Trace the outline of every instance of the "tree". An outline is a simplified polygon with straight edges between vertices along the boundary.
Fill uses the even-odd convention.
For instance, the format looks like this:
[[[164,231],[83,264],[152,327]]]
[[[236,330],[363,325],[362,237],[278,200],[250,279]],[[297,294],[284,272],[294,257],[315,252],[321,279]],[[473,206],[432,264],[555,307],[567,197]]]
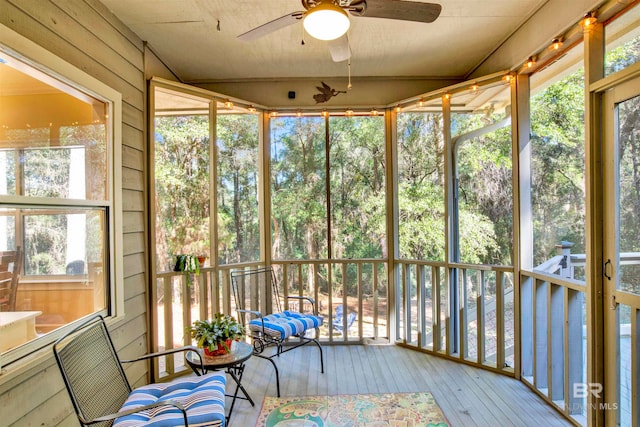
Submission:
[[[534,244],[534,265],[538,265],[555,255],[555,246],[563,240],[574,243],[573,251],[583,254],[585,249],[584,134],[584,83],[583,70],[579,70],[531,97],[532,155],[532,193]]]
[[[258,172],[258,116],[246,114],[224,114],[217,117],[217,161],[218,231],[218,254],[220,263],[225,264],[259,260],[259,235],[258,188],[259,177]]]
[[[209,235],[210,212],[209,197],[209,180],[210,174],[209,163],[209,124],[207,116],[161,116],[156,118],[155,169],[156,195],[156,239],[157,267],[160,271],[169,268],[174,254],[198,254],[205,253],[210,244]]]

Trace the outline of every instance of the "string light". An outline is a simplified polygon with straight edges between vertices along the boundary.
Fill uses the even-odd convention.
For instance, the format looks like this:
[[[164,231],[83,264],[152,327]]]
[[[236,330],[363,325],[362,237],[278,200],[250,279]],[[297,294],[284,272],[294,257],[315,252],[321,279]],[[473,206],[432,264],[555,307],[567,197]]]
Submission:
[[[535,57],[531,56],[528,58],[527,59],[525,64],[527,68],[529,68],[533,67],[536,63]]]
[[[302,112],[301,111],[297,111],[296,115],[297,117],[301,117],[302,116]]]
[[[421,107],[420,108],[425,106],[425,102],[424,99],[420,99],[420,100],[417,105],[419,106],[417,107]]]
[[[345,115],[348,116],[352,116],[354,114],[353,110],[349,109],[348,108],[345,112]]]
[[[479,90],[479,86],[475,83],[473,84],[472,84],[471,88],[470,88],[472,92],[477,92]]]
[[[273,111],[270,113],[270,117],[273,118],[274,118],[278,117],[278,113],[277,111]]]
[[[326,118],[327,117],[329,116],[329,112],[327,110],[323,110],[321,114],[322,114],[322,116]]]
[[[375,108],[371,110],[370,114],[373,116],[378,116],[379,113],[378,112]]]
[[[583,28],[587,28],[591,26],[597,22],[597,19],[595,15],[595,12],[591,11],[591,12],[586,13],[582,21]]]
[[[233,108],[233,103],[231,101],[227,100],[224,103],[225,107],[230,109]]]
[[[252,112],[256,112],[256,108],[252,105],[248,107],[248,111],[254,113]]]
[[[508,83],[512,80],[513,77],[512,74],[509,73],[507,74],[502,78]]]
[[[549,49],[554,50],[558,50],[563,44],[563,43],[560,38],[554,38],[552,41],[551,46],[550,44]]]
[[[447,93],[446,92],[443,96],[443,97],[445,100],[449,100],[451,98],[451,94]]]
[[[400,106],[396,106],[394,109],[395,112],[398,113],[401,111],[401,107]]]

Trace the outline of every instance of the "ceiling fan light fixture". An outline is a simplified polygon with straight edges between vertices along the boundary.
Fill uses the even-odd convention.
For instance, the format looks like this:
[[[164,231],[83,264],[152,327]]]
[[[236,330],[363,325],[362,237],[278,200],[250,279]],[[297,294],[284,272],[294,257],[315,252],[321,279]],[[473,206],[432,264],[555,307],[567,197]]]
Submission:
[[[338,38],[346,33],[350,26],[350,21],[347,14],[343,9],[332,2],[322,2],[307,13],[303,21],[303,25],[308,34],[313,37],[320,40],[333,40]]]

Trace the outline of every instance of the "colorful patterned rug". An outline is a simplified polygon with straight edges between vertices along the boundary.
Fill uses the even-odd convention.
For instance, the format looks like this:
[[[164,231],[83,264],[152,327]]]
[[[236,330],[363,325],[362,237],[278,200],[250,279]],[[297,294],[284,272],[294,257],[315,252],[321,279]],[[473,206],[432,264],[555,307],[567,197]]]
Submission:
[[[412,393],[365,394],[355,395],[318,396],[276,398],[272,397],[265,397],[262,408],[255,427],[416,427],[448,427],[449,424],[430,392]]]

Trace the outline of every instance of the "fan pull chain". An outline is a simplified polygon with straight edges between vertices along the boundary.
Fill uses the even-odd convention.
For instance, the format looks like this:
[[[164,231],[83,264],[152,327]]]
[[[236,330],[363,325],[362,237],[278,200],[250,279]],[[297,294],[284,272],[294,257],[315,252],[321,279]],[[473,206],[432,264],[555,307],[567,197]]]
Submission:
[[[347,32],[347,39],[348,59],[348,83],[347,90],[349,90],[352,88],[351,79],[351,58],[350,45],[350,41],[349,32]]]
[[[305,35],[305,31],[303,26],[301,26],[302,32],[301,41],[301,45],[305,45],[304,37]]]

